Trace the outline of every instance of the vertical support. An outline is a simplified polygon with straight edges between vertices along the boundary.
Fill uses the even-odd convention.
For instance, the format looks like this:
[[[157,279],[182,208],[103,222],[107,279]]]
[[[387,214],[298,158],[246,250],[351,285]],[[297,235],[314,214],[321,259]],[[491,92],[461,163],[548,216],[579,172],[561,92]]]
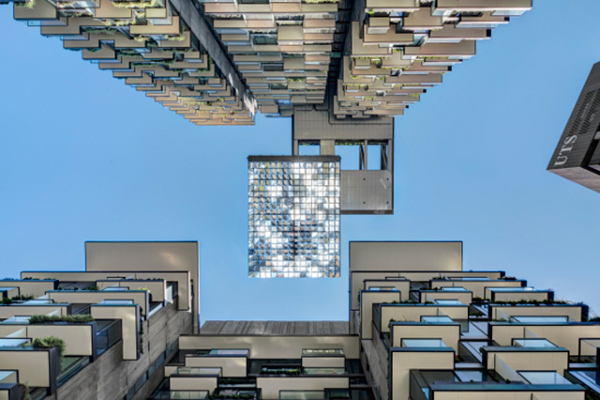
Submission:
[[[365,147],[364,142],[359,144],[359,170],[366,170],[367,149],[365,149]]]
[[[380,169],[383,170],[387,170],[388,168],[388,157],[389,157],[388,153],[389,149],[388,142],[386,142],[381,144],[380,151]]]
[[[324,156],[325,155],[335,155],[335,140],[321,140],[319,141],[320,145],[320,155]]]

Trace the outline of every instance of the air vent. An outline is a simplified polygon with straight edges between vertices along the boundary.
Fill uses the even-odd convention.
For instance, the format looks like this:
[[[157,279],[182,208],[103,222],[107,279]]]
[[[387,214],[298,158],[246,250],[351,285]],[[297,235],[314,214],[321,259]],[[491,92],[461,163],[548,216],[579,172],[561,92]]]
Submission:
[[[586,94],[582,105],[579,109],[569,133],[569,136],[573,135],[577,133],[583,116],[589,107],[592,97],[597,91],[591,91]]]

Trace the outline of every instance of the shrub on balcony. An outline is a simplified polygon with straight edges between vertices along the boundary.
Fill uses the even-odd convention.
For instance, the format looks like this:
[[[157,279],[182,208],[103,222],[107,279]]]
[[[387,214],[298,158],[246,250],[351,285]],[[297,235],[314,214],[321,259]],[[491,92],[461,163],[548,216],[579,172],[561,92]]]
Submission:
[[[94,318],[89,314],[80,314],[78,315],[68,315],[64,316],[50,315],[35,315],[31,316],[29,320],[30,324],[41,323],[65,322],[70,323],[86,323],[94,321]]]
[[[58,347],[59,351],[59,361],[61,372],[64,359],[64,353],[66,349],[66,344],[64,340],[60,338],[53,336],[49,336],[42,338],[37,338],[33,340],[32,345],[35,348],[49,348]]]

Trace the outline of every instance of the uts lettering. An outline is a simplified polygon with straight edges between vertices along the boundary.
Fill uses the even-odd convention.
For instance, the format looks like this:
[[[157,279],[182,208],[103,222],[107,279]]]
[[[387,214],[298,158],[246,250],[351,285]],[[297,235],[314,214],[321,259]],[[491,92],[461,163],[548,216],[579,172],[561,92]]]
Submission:
[[[559,166],[564,165],[567,161],[569,152],[572,150],[573,146],[577,139],[577,135],[570,135],[572,136],[567,136],[563,142],[563,145],[555,161],[554,166]]]

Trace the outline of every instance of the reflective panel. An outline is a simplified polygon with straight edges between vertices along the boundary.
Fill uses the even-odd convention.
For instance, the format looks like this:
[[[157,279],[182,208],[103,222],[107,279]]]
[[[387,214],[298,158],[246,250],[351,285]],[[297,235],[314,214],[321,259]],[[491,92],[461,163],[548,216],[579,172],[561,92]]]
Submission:
[[[457,287],[442,287],[441,290],[442,291],[462,292],[467,291],[464,287],[463,287],[455,286]]]
[[[340,269],[340,172],[339,157],[321,156],[299,157],[249,157],[249,276],[264,278],[283,277],[288,278],[311,277],[339,277]]]
[[[522,323],[536,324],[559,323],[567,323],[569,318],[562,316],[514,316],[509,319],[512,321]]]
[[[555,371],[531,371],[529,372],[519,372],[520,375],[527,380],[530,384],[559,384],[568,385],[573,384]]]
[[[449,347],[440,339],[402,339],[402,347],[409,347],[430,348],[444,348]]]
[[[421,322],[435,324],[446,324],[455,322],[449,317],[447,316],[421,316]]]
[[[524,338],[522,339],[513,339],[513,345],[517,347],[540,348],[556,348],[557,346],[545,339],[534,339]]]
[[[463,305],[463,303],[458,300],[452,299],[436,299],[435,302],[436,304],[445,305]]]
[[[208,353],[211,355],[222,355],[241,356],[248,356],[249,354],[249,350],[247,349],[213,349]]]

